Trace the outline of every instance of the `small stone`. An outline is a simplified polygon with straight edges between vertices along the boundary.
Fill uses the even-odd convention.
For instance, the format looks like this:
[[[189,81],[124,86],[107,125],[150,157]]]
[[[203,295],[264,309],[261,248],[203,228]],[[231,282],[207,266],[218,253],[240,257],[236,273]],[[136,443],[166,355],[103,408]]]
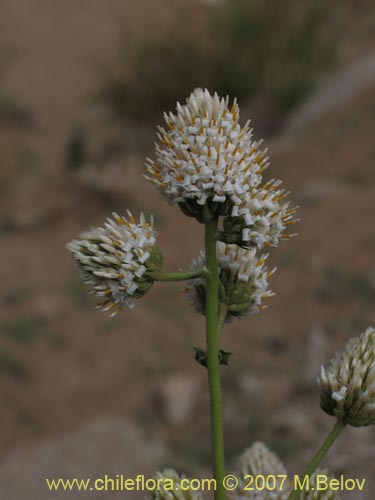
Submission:
[[[165,451],[161,442],[151,441],[144,435],[140,428],[130,421],[119,417],[107,417],[90,422],[75,431],[67,433],[30,449],[14,451],[0,463],[0,478],[1,490],[7,500],[22,500],[28,498],[43,500],[61,500],[67,498],[67,494],[63,490],[50,492],[46,485],[46,479],[102,479],[106,476],[115,479],[118,474],[130,479],[139,473],[151,478],[162,459]],[[78,493],[72,493],[70,498],[79,498],[83,500],[93,500],[103,498],[103,491],[81,491]],[[124,498],[124,491],[110,493],[111,500],[120,500]],[[128,491],[125,495],[127,499],[134,499],[139,498],[139,493]]]
[[[165,417],[171,424],[178,425],[185,423],[192,415],[196,403],[199,383],[198,379],[190,375],[183,374],[171,377],[163,381],[160,390],[160,394],[162,403],[162,407]]]
[[[327,344],[328,334],[327,330],[320,325],[313,325],[307,333],[307,344],[305,364],[305,371],[306,377],[310,380],[315,380],[320,371],[321,362],[326,356],[326,350]]]

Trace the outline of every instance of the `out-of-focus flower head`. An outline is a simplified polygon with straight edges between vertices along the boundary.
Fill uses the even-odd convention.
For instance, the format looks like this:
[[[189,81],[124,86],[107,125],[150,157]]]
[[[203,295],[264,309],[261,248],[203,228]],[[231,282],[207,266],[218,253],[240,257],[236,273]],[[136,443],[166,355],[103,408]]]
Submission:
[[[156,485],[155,489],[149,492],[145,499],[148,500],[204,500],[200,492],[194,489],[188,488],[188,481],[185,476],[181,476],[173,469],[164,469],[163,471],[157,472],[154,478]],[[185,480],[183,484],[180,483]]]
[[[153,283],[152,272],[159,270],[163,261],[156,243],[156,234],[152,217],[150,223],[146,222],[145,218],[142,213],[138,224],[128,210],[128,218],[113,213],[113,219],[109,218],[103,227],[93,228],[81,234],[80,239],[71,241],[67,246],[76,260],[83,280],[92,288],[91,292],[102,298],[103,302],[98,307],[105,311],[111,310],[113,316],[123,307],[133,308],[134,304],[133,299],[141,297],[146,293]]]
[[[320,385],[320,404],[324,411],[353,426],[375,425],[375,328],[370,327],[358,337],[350,339],[343,351],[336,354],[326,367],[322,366],[318,381]]]
[[[288,474],[286,469],[283,464],[275,454],[266,446],[261,442],[256,442],[240,456],[235,474],[238,479],[239,484],[237,489],[229,494],[229,500],[287,500],[295,485]],[[318,475],[322,476],[322,483],[327,485],[326,481],[333,478],[329,471],[317,469],[310,477],[308,481],[310,488],[303,489],[300,493],[299,499],[304,500],[339,500],[339,496],[338,492],[323,488],[320,489],[316,488]],[[304,476],[299,478],[301,484],[306,484]],[[251,483],[250,479],[251,477],[255,479]],[[256,481],[257,475],[260,480]]]
[[[234,317],[242,317],[255,314],[263,307],[262,300],[273,295],[268,286],[268,279],[276,269],[268,272],[264,265],[268,255],[257,256],[255,249],[247,250],[234,245],[230,245],[217,241],[216,248],[219,271],[219,301],[227,307],[227,321]],[[204,278],[199,277],[189,281],[185,289],[189,293],[189,297],[197,312],[205,314],[206,296],[206,282]],[[190,270],[206,267],[205,254],[202,250],[200,255],[191,262]]]
[[[239,485],[236,491],[232,494],[231,499],[236,500],[286,500],[291,490],[289,481],[281,482],[282,478],[277,477],[278,475],[285,476],[287,473],[285,467],[276,455],[266,446],[261,442],[255,442],[252,446],[245,450],[238,460],[237,470],[235,474],[239,481]],[[265,478],[268,476],[275,476],[276,484],[270,485],[270,491],[259,485],[261,489],[257,491],[256,485],[252,485],[252,489],[248,489],[249,481],[249,476],[255,477],[260,476]]]

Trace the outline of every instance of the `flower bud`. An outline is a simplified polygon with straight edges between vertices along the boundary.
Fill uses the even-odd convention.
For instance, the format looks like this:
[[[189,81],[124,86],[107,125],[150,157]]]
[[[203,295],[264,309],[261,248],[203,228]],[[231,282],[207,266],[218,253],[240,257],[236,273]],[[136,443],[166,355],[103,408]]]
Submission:
[[[318,381],[320,385],[320,405],[325,412],[355,427],[371,425],[375,424],[375,328],[369,327],[361,336],[350,339],[342,352],[336,354],[326,367],[322,367]]]
[[[149,290],[153,283],[152,273],[161,269],[162,257],[160,251],[156,245],[156,238],[157,234],[154,230],[153,219],[148,225],[142,213],[138,224],[128,210],[128,218],[113,213],[113,219],[108,218],[104,226],[91,229],[81,234],[79,240],[74,240],[67,245],[77,262],[83,280],[92,287],[92,292],[105,300],[98,306],[104,311],[113,310],[111,316],[115,315],[122,307],[132,308],[134,306],[133,299],[141,297]]]

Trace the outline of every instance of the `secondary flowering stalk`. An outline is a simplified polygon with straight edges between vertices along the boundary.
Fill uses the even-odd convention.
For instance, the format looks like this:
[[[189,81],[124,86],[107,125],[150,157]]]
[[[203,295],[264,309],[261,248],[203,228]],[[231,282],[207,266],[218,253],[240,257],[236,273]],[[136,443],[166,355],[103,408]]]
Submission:
[[[208,274],[206,278],[207,285],[206,302],[206,338],[207,360],[209,387],[211,410],[211,426],[213,461],[213,473],[217,487],[215,493],[215,500],[225,500],[226,494],[223,482],[225,471],[224,446],[222,415],[220,369],[218,351],[218,299],[219,283],[218,268],[216,252],[216,240],[215,236],[217,228],[217,220],[214,218],[205,222],[205,250]]]
[[[345,426],[345,422],[342,420],[337,420],[334,426],[329,434],[309,464],[304,473],[302,477],[311,476],[314,472],[321,461],[325,456]],[[294,490],[288,498],[287,500],[297,500],[301,494],[300,490]]]

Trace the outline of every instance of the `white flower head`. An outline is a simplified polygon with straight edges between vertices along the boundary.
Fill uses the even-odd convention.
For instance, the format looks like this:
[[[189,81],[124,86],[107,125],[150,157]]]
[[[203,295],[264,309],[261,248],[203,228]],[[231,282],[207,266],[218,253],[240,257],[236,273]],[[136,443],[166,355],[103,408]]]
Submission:
[[[156,184],[169,203],[178,204],[184,212],[200,220],[204,206],[208,204],[212,212],[220,215],[229,214],[233,207],[239,205],[252,187],[258,186],[262,180],[261,174],[268,166],[266,151],[261,149],[261,141],[253,140],[253,135],[248,122],[242,128],[239,123],[239,109],[236,99],[230,107],[228,97],[220,98],[217,93],[211,95],[207,89],[196,88],[183,106],[178,102],[176,114],[171,113],[163,115],[168,129],[159,128],[158,137],[160,144],[156,145],[156,160],[147,159],[146,167],[150,175],[149,180]]]
[[[146,496],[146,500],[204,500],[200,492],[193,489],[187,488],[188,484],[186,480],[181,486],[181,481],[186,479],[185,476],[181,476],[173,469],[164,469],[163,471],[157,472],[154,478],[156,485],[155,489]]]
[[[92,287],[92,293],[103,298],[103,302],[98,306],[104,311],[111,310],[113,316],[123,307],[133,308],[133,299],[143,296],[153,283],[152,272],[160,269],[162,261],[160,252],[156,244],[156,234],[152,217],[149,225],[142,213],[138,224],[128,210],[128,218],[113,213],[113,219],[109,218],[103,227],[93,228],[81,234],[80,239],[71,241],[67,246],[76,260],[83,280]]]
[[[261,442],[256,442],[241,455],[238,462],[237,471],[234,475],[239,479],[239,484],[237,489],[229,495],[230,500],[287,500],[293,489],[293,485],[285,467],[276,454]],[[333,478],[329,471],[317,469],[309,478],[309,482],[310,488],[306,488],[301,491],[299,497],[300,500],[339,500],[339,495],[337,491],[333,491],[329,489],[317,488],[317,476],[322,475],[324,480]],[[257,476],[261,478],[272,478],[268,489],[266,481],[263,488],[263,481],[259,481],[259,490],[256,489],[256,481],[251,485],[253,489],[248,488],[250,475],[254,480]],[[300,476],[301,484],[304,480],[304,477]]]
[[[275,453],[273,453],[263,442],[255,442],[254,444],[243,452],[238,461],[238,466],[239,472],[242,477],[246,475],[257,475],[280,474],[286,474],[286,469]]]
[[[228,97],[220,98],[217,93],[211,95],[208,90],[198,88],[193,91],[186,101],[186,105],[177,104],[176,114],[171,113],[163,115],[168,129],[159,128],[158,136],[159,142],[155,148],[156,160],[146,159],[146,165],[149,175],[145,177],[155,184],[170,204],[178,204],[183,212],[203,223],[211,217],[225,216],[224,229],[219,238],[224,242],[237,244],[245,248],[254,246],[261,248],[265,245],[276,246],[281,238],[288,239],[291,235],[283,234],[287,226],[293,223],[293,210],[284,200],[288,194],[285,190],[279,188],[281,181],[272,180],[264,184],[262,174],[269,164],[266,150],[261,147],[262,141],[255,140],[248,121],[242,128],[239,122],[239,109],[236,99],[231,106]]]
[[[231,215],[224,218],[223,231],[220,236],[220,239],[228,243],[234,243],[246,248],[256,247],[261,249],[264,245],[276,247],[281,239],[288,239],[296,235],[285,233],[286,229],[298,220],[293,218],[297,207],[290,207],[289,202],[284,201],[290,193],[280,188],[281,182],[273,179],[261,186],[250,190],[249,194],[239,205],[234,207]]]
[[[264,265],[268,255],[257,256],[255,249],[243,249],[236,245],[230,245],[217,241],[216,248],[219,271],[219,301],[227,307],[227,321],[234,317],[243,317],[258,313],[263,306],[262,300],[273,295],[268,286],[268,279],[275,271],[268,272]],[[206,282],[203,278],[199,277],[188,281],[186,289],[189,293],[189,297],[197,312],[205,314],[206,294]],[[206,267],[205,254],[202,250],[200,255],[191,262],[190,270]]]
[[[370,327],[358,337],[351,339],[347,344],[343,351],[336,354],[326,367],[322,366],[320,376],[318,380],[320,387],[320,403],[323,410],[353,426],[375,425],[375,328]]]
[[[277,456],[266,446],[261,442],[255,442],[252,446],[247,449],[240,457],[238,461],[236,476],[240,482],[237,490],[231,498],[238,500],[286,500],[291,491],[291,485],[288,479],[282,483],[282,476],[286,476],[287,472],[284,466]],[[259,485],[261,489],[257,490],[255,485],[253,490],[245,488],[249,483],[249,476],[255,477],[257,476],[264,477],[271,476],[275,477],[276,484],[270,485],[270,489],[263,488],[262,484]]]

